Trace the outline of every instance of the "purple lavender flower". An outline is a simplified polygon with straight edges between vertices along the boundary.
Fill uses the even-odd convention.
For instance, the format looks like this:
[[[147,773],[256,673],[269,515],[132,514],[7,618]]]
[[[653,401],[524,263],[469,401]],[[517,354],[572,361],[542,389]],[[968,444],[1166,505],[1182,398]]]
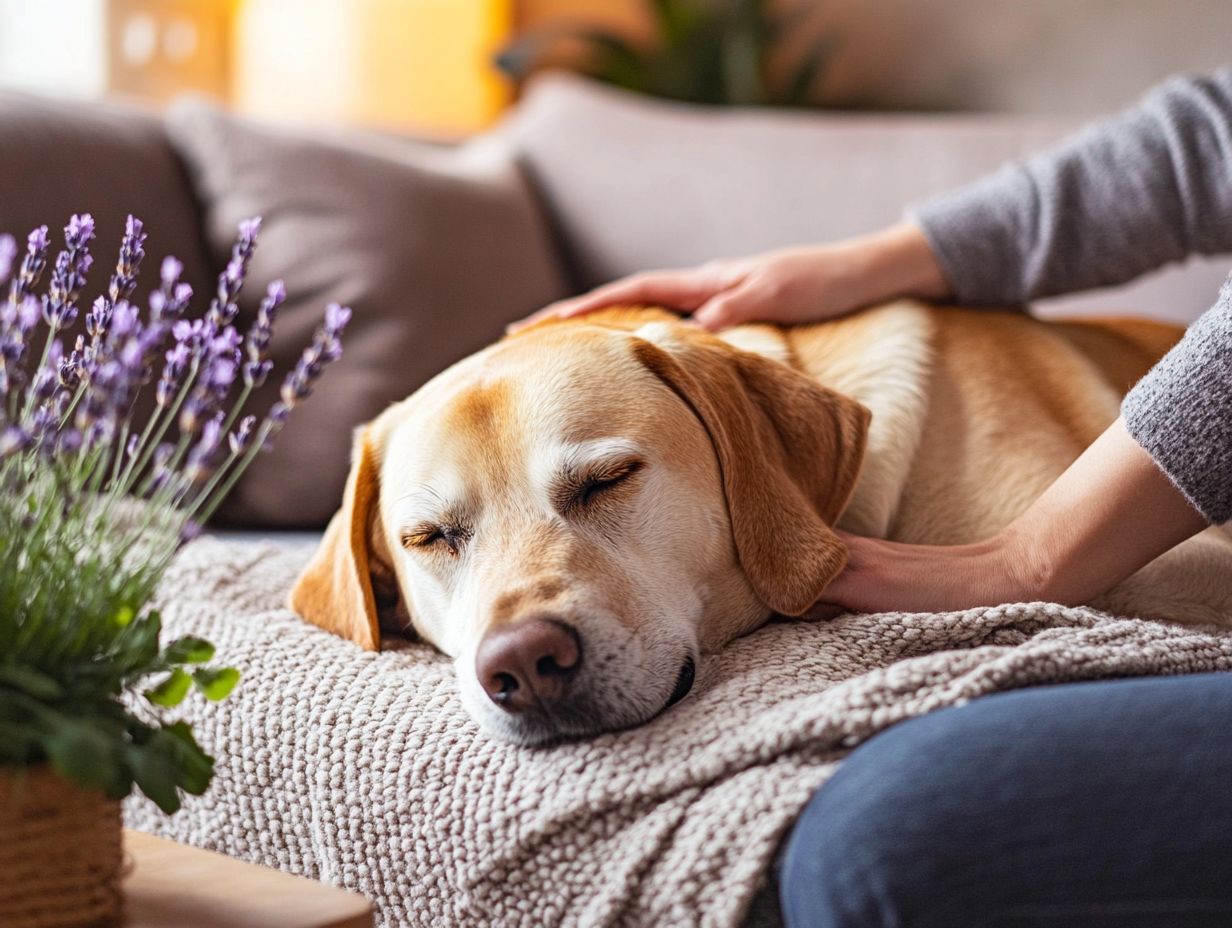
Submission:
[[[238,225],[240,239],[237,245],[246,261],[251,256],[262,224],[262,217],[256,216],[241,221]]]
[[[237,366],[232,359],[225,357],[215,357],[210,363],[202,376],[202,383],[217,397],[226,395],[236,378]]]
[[[73,428],[62,429],[56,436],[56,440],[54,452],[62,454],[71,454],[79,450],[83,445],[83,437],[81,432]]]
[[[158,492],[167,486],[173,475],[168,465],[174,451],[174,446],[169,443],[161,443],[154,450],[152,462],[151,491]]]
[[[27,295],[22,300],[16,311],[16,323],[18,328],[23,334],[27,333],[36,326],[41,315],[41,301],[33,295]]]
[[[174,330],[177,340],[188,346],[190,353],[198,359],[199,376],[194,387],[181,408],[179,426],[183,434],[193,434],[224,405],[239,372],[241,338],[233,327],[228,326],[215,333],[208,319],[199,327],[200,319],[189,326],[179,322]]]
[[[69,326],[75,320],[77,313],[76,302],[92,262],[87,245],[94,235],[94,220],[89,214],[74,214],[65,228],[66,249],[57,256],[43,310],[44,319],[54,328]]]
[[[13,391],[19,390],[27,380],[27,372],[23,362],[33,330],[41,316],[41,302],[38,297],[26,293],[16,305],[11,300],[0,306],[0,397],[6,397]]]
[[[31,394],[36,403],[41,403],[51,398],[60,384],[59,370],[64,356],[63,344],[59,339],[55,339],[48,345],[48,352],[46,361],[34,374],[30,387]]]
[[[231,452],[237,456],[243,454],[250,444],[256,424],[256,417],[252,415],[247,415],[240,421],[239,426],[228,435],[228,442]]]
[[[56,427],[63,414],[63,404],[54,400],[38,406],[30,418],[27,429],[33,443],[46,452],[49,441],[54,441]]]
[[[181,280],[183,266],[173,257],[161,261],[158,287],[150,296],[147,317],[131,301],[145,252],[146,235],[141,221],[129,216],[108,291],[85,311],[85,332],[68,345],[56,332],[74,322],[90,265],[94,223],[88,214],[73,215],[65,229],[65,249],[49,262],[47,227],[32,231],[16,273],[17,249],[11,237],[0,237],[0,283],[8,283],[8,299],[0,303],[0,458],[0,478],[20,483],[36,473],[51,475],[53,489],[64,474],[104,474],[100,494],[136,493],[188,523],[188,535],[199,528],[248,463],[258,443],[263,451],[297,404],[307,397],[326,366],[341,356],[341,337],[352,311],[334,303],[286,380],[264,423],[241,410],[231,399],[237,380],[243,379],[246,393],[268,379],[273,328],[287,294],[281,280],[269,284],[252,325],[241,335],[234,326],[240,294],[260,229],[257,218],[243,223],[206,315],[193,321],[184,317],[193,289]],[[153,357],[162,361],[156,388],[157,412],[144,427],[132,421],[135,397],[154,376]],[[39,365],[27,375],[26,355],[41,323],[49,327]],[[31,448],[41,458],[35,468],[26,457],[7,463],[18,451]],[[45,297],[34,294],[49,263],[51,272]],[[74,503],[68,496],[59,502],[67,515]],[[238,425],[228,433],[223,426],[238,418]],[[169,335],[175,342],[164,351]]]
[[[211,355],[216,358],[229,360],[238,365],[240,357],[240,349],[242,340],[238,332],[231,326],[222,330],[210,338],[208,347]]]
[[[139,268],[145,254],[143,245],[147,237],[143,230],[143,223],[129,214],[127,218],[116,268],[110,280],[108,294],[110,301],[114,304],[130,298],[136,287]]]
[[[205,419],[208,411],[208,390],[194,389],[185,400],[180,409],[178,420],[178,427],[182,435],[187,436],[195,435]]]
[[[27,236],[27,248],[17,275],[12,281],[10,288],[10,304],[17,305],[24,301],[38,285],[45,267],[49,245],[47,226],[39,226]]]
[[[60,383],[66,389],[72,391],[77,389],[84,377],[86,368],[86,350],[83,336],[78,336],[72,350],[60,361],[58,370]]]
[[[232,249],[230,260],[218,279],[216,294],[210,306],[206,321],[217,330],[221,330],[232,323],[238,313],[237,300],[247,272],[247,267],[255,248],[261,225],[261,217],[255,217],[239,222],[237,241]]]
[[[179,279],[183,269],[183,264],[173,257],[168,256],[163,260],[160,270],[160,288],[151,293],[149,300],[152,324],[167,322],[174,323],[180,318],[191,299],[194,290],[188,283],[181,283]]]
[[[187,463],[187,476],[190,481],[195,482],[202,480],[208,473],[217,450],[221,443],[224,414],[220,412],[202,426],[200,438],[189,453]]]
[[[160,408],[166,408],[170,406],[187,371],[193,355],[186,341],[177,335],[175,345],[165,353],[165,364],[159,381],[156,387],[156,402]]]
[[[172,256],[166,256],[160,266],[160,281],[163,286],[169,288],[174,287],[179,281],[183,271],[183,264],[179,260]]]
[[[112,315],[112,305],[106,297],[100,296],[95,299],[90,309],[86,314],[85,320],[87,332],[93,339],[100,339],[106,331]]]
[[[88,242],[94,237],[94,230],[95,224],[91,213],[71,215],[69,223],[65,228],[66,244],[70,250],[77,251],[85,247]]]
[[[320,376],[326,364],[340,358],[342,353],[341,336],[351,316],[351,310],[336,303],[327,305],[324,322],[315,332],[312,343],[304,350],[294,368],[285,378],[280,391],[280,400],[286,411],[282,413],[284,418],[297,403],[311,394],[313,384]]]
[[[24,450],[32,444],[33,438],[28,432],[17,426],[10,425],[0,431],[0,461]]]
[[[342,354],[341,336],[352,316],[352,309],[336,303],[327,304],[325,315],[324,328],[326,339],[325,349],[326,357],[331,361],[339,359]]]
[[[243,376],[245,384],[250,388],[262,386],[272,368],[272,362],[267,359],[268,349],[272,339],[272,331],[279,308],[286,299],[285,286],[281,280],[275,280],[268,286],[266,294],[259,307],[256,319],[245,337],[244,350],[246,358],[243,367]]]
[[[48,235],[48,227],[45,224],[31,231],[27,238],[27,256],[42,254],[44,258],[50,245],[50,241]]]
[[[137,308],[132,304],[123,300],[116,303],[112,308],[111,330],[109,334],[113,339],[117,340],[125,338],[140,331],[140,322]]]

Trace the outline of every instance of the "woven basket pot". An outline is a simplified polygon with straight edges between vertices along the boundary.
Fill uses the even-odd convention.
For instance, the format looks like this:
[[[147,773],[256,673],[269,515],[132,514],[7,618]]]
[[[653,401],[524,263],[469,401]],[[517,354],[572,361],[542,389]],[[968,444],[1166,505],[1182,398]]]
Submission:
[[[76,786],[44,766],[25,770],[0,767],[0,926],[7,928],[96,928],[118,924],[121,909],[122,833],[120,804],[97,791]]]

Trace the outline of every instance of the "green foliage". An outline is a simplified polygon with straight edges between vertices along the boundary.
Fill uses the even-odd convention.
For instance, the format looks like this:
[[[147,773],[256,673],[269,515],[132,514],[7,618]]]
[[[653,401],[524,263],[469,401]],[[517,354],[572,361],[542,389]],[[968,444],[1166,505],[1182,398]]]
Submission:
[[[801,25],[812,6],[802,3],[784,16],[771,12],[772,0],[647,0],[658,40],[650,47],[641,47],[618,34],[601,29],[560,27],[531,32],[504,48],[496,57],[496,65],[511,78],[521,81],[567,42],[581,43],[588,53],[584,70],[594,78],[634,91],[687,102],[712,104],[801,106],[809,104],[809,96],[835,48],[829,37],[816,40],[790,62],[784,62],[783,74],[776,81],[770,61],[792,30]]]
[[[187,636],[160,647],[161,620],[148,603],[179,542],[180,519],[162,516],[157,508],[91,491],[76,459],[42,460],[38,477],[19,471],[31,465],[26,457],[14,454],[0,466],[0,765],[25,766],[48,762],[65,777],[120,799],[135,786],[169,814],[180,808],[182,793],[201,794],[211,779],[214,762],[196,743],[187,725],[163,719],[159,711],[176,706],[196,687],[210,700],[225,697],[235,685],[239,675],[234,669],[203,666],[215,656],[211,643]],[[147,703],[133,695],[144,691]]]
[[[260,450],[269,445],[327,365],[338,359],[351,309],[331,303],[262,422],[244,412],[248,399],[273,371],[268,352],[277,310],[287,298],[282,281],[271,281],[246,334],[237,331],[238,299],[259,234],[260,218],[244,219],[204,317],[184,316],[193,293],[176,258],[164,257],[144,315],[132,300],[147,238],[142,221],[128,215],[114,272],[105,291],[84,314],[85,332],[69,342],[92,261],[89,246],[96,229],[91,214],[73,214],[64,229],[65,248],[50,262],[47,226],[30,231],[22,257],[11,235],[0,235],[0,285],[9,284],[0,305],[0,765],[21,766],[49,763],[64,776],[121,798],[135,785],[168,813],[179,807],[182,793],[202,793],[213,774],[213,761],[196,743],[188,726],[161,716],[197,690],[210,701],[227,697],[240,677],[232,668],[204,666],[215,656],[211,643],[190,636],[160,647],[161,621],[149,604],[179,545],[204,524]],[[138,395],[153,382],[155,406],[150,416],[138,417]],[[47,269],[51,269],[45,295],[36,293]]]
[[[239,679],[239,672],[232,668],[213,669],[209,668],[202,668],[195,671],[192,676],[194,685],[211,701],[218,701],[226,698],[238,683]]]

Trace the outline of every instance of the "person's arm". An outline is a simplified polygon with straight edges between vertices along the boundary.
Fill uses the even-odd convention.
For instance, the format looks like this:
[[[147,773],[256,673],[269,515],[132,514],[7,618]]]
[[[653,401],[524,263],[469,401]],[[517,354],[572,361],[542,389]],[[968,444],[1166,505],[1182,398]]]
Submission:
[[[843,534],[849,549],[849,564],[825,592],[824,603],[854,611],[947,611],[983,605],[1040,600],[1072,604],[1084,603],[1103,593],[1164,552],[1207,526],[1207,522],[1126,430],[1124,420],[1118,419],[1039,499],[1004,531],[985,541],[969,545],[938,547],[907,545]]]
[[[1147,271],[1194,254],[1232,254],[1232,67],[1208,77],[1175,77],[1153,90],[1132,108],[1078,132],[1056,146],[908,211],[929,241],[959,302],[974,305],[1021,304],[1035,298],[1125,282]]]
[[[918,546],[844,535],[850,554],[849,565],[826,590],[825,604],[858,611],[934,611],[1018,601],[1088,602],[1210,523],[1221,524],[1232,519],[1232,276],[1216,304],[1191,327],[1184,338],[1129,392],[1122,405],[1122,416],[1034,503],[997,536],[974,544],[943,547]]]
[[[558,302],[509,328],[516,329],[547,316],[573,316],[618,303],[654,303],[688,313],[710,330],[749,321],[796,323],[824,319],[896,297],[912,296],[977,305],[1017,305],[1032,298],[1119,283],[1186,255],[1232,252],[1232,67],[1205,78],[1173,78],[1147,95],[1137,106],[1077,133],[1053,148],[909,210],[907,220],[881,232],[831,244],[798,247],[739,259],[714,261],[697,268],[642,273],[607,284],[587,294]]]

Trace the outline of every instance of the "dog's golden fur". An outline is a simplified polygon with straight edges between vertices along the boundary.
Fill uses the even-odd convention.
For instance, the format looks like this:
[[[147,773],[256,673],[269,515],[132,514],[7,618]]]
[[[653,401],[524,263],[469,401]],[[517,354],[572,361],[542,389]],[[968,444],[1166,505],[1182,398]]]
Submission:
[[[637,723],[661,708],[682,654],[715,649],[775,614],[802,615],[846,562],[832,526],[900,541],[946,545],[987,538],[1012,520],[1114,420],[1125,391],[1181,336],[1176,328],[1134,320],[1046,323],[1018,313],[959,310],[900,302],[841,319],[793,328],[741,326],[715,337],[654,308],[622,308],[532,327],[456,365],[360,430],[344,503],[291,595],[292,607],[308,619],[371,649],[379,646],[379,626],[409,628],[457,659],[463,698],[480,721],[511,737],[534,741],[485,701],[472,680],[475,645],[494,626],[548,610],[582,627],[593,677],[579,694],[589,722],[563,726],[564,734]],[[1188,621],[1218,621],[1232,613],[1232,542],[1213,529],[1160,558],[1098,603],[1112,610]],[[577,483],[608,472],[620,474],[596,504],[579,502]]]

